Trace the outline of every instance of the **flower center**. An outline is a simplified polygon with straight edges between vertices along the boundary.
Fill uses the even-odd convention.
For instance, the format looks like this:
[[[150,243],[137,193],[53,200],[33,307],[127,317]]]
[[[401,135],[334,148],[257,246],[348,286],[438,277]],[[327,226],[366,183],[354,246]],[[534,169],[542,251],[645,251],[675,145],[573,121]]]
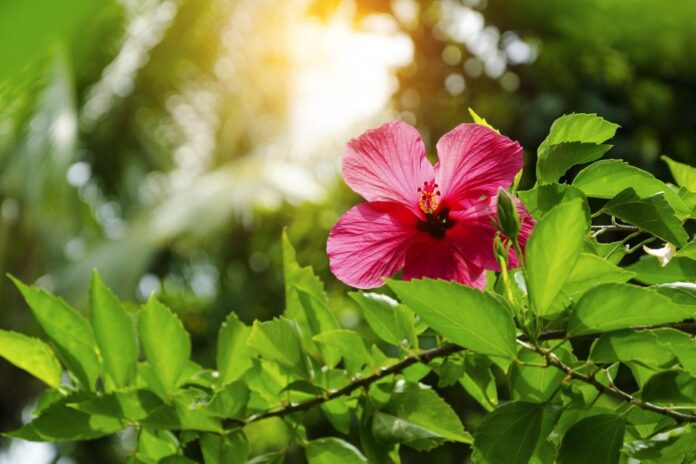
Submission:
[[[451,228],[454,224],[454,220],[449,218],[449,208],[445,207],[441,207],[440,199],[441,193],[438,189],[438,185],[433,181],[428,182],[424,182],[423,187],[417,189],[421,195],[418,202],[419,207],[425,216],[425,221],[419,220],[417,226],[418,230],[431,234],[435,238],[443,238],[447,229]]]
[[[423,187],[419,187],[418,191],[421,195],[418,203],[422,212],[427,215],[432,214],[437,211],[439,205],[439,201],[438,197],[442,194],[439,190],[435,190],[439,187],[433,180],[429,182],[424,182]]]

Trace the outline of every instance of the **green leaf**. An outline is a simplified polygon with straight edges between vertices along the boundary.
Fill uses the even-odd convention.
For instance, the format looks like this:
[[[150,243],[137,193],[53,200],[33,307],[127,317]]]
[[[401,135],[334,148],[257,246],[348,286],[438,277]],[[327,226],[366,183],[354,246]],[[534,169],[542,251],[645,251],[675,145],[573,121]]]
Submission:
[[[445,440],[438,434],[427,429],[395,416],[377,411],[374,415],[372,422],[372,432],[375,438],[383,443],[392,444],[403,444],[421,451],[427,451],[441,445]]]
[[[518,354],[517,359],[523,363],[528,363],[534,365],[523,365],[517,362],[512,364],[509,372],[510,388],[512,399],[517,400],[542,403],[548,401],[562,381],[565,375],[562,371],[551,366],[539,367],[546,364],[544,357],[527,349],[522,348]]]
[[[696,168],[673,160],[664,155],[660,158],[666,162],[675,181],[678,186],[683,187],[691,191],[696,192]]]
[[[36,404],[32,412],[32,416],[37,416],[41,413],[47,408],[51,405],[60,401],[64,399],[64,393],[61,392],[61,390],[53,389],[48,389],[43,392],[39,397],[36,402]]]
[[[96,351],[96,346],[92,330],[87,321],[64,301],[39,288],[27,286],[15,278],[10,277],[23,295],[38,322],[51,341],[59,358],[67,369],[72,372],[84,387],[90,390],[95,388],[100,369]]]
[[[620,126],[617,124],[609,122],[595,114],[581,113],[574,113],[561,116],[555,120],[550,129],[549,134],[544,142],[550,145],[555,145],[561,143],[575,142],[592,143],[596,144],[603,143],[610,139],[614,136],[616,131]]]
[[[588,163],[599,159],[608,151],[612,148],[612,145],[606,144],[598,144],[575,142],[568,142],[545,147],[543,151],[540,149],[537,165],[537,179],[540,184],[549,184],[557,181],[560,177],[564,175],[569,168],[576,165]]]
[[[584,193],[577,188],[567,184],[551,183],[553,184],[540,185],[530,190],[518,192],[518,196],[529,212],[536,220],[540,220],[546,213],[558,205],[576,198],[582,201],[589,222],[590,212]]]
[[[555,182],[572,166],[594,161],[600,158],[610,149],[612,145],[602,145],[602,143],[613,137],[618,125],[607,121],[595,114],[576,113],[562,116],[553,122],[548,137],[539,145],[536,170],[538,182],[542,184]]]
[[[696,340],[690,334],[671,328],[664,328],[662,329],[656,329],[649,331],[656,336],[658,344],[671,350],[685,370],[696,377]]]
[[[473,120],[475,124],[482,125],[494,131],[499,134],[500,134],[499,130],[496,129],[491,125],[482,117],[477,114],[471,107],[470,108],[469,106],[468,111]]]
[[[179,445],[178,441],[174,435],[170,432],[165,430],[159,431],[148,430],[146,427],[140,430],[138,441],[138,448],[136,452],[137,457],[148,462],[159,462],[160,460],[177,452]]]
[[[372,357],[362,337],[355,332],[348,330],[341,329],[327,332],[317,335],[313,338],[319,345],[331,349],[332,355],[328,356],[326,361],[329,368],[334,368],[341,358],[345,359],[346,368],[349,372],[354,373],[360,370],[363,365],[370,365],[372,362]]]
[[[178,454],[169,455],[159,461],[158,464],[197,464],[196,462],[188,458],[182,454]]]
[[[140,312],[138,320],[140,338],[146,357],[159,384],[167,393],[171,393],[177,386],[191,353],[191,344],[189,336],[178,317],[168,308],[154,298],[150,298]]]
[[[220,374],[220,382],[223,384],[228,384],[242,377],[252,364],[251,359],[251,353],[247,344],[251,329],[240,321],[235,313],[230,313],[222,324],[219,330],[218,336],[216,362],[217,368]]]
[[[121,388],[131,384],[135,376],[138,353],[137,341],[134,328],[131,319],[113,293],[104,285],[96,271],[94,271],[90,288],[91,320],[97,345],[101,353],[108,374],[116,387]]]
[[[201,449],[205,464],[246,464],[250,448],[249,444],[246,437],[242,431],[225,435],[220,435],[208,433],[202,434],[200,440]]]
[[[620,405],[621,411],[625,411],[624,416],[626,420],[627,431],[631,438],[625,438],[626,441],[635,438],[644,438],[653,436],[659,431],[674,427],[678,423],[670,417],[651,411],[639,408],[634,408],[630,409],[624,405]],[[628,449],[628,444],[625,440],[624,444],[624,450]]]
[[[116,392],[93,398],[86,401],[72,403],[68,403],[69,407],[82,412],[92,415],[108,416],[117,419],[131,421],[140,421],[146,418],[154,411],[164,405],[161,399],[153,393],[144,389]]]
[[[491,413],[485,416],[478,428],[474,437],[474,445],[475,453],[481,458],[478,462],[490,464],[527,464],[531,458],[541,434],[543,415],[543,408],[539,404],[514,401],[499,407]]]
[[[570,315],[567,328],[567,336],[573,336],[624,329],[635,326],[660,324],[680,321],[691,316],[684,308],[674,304],[671,300],[652,289],[623,284],[603,284],[592,289],[585,293],[575,306]]]
[[[164,404],[154,410],[144,419],[140,421],[142,426],[150,429],[185,430],[220,433],[223,431],[219,418],[207,408],[206,396],[194,390],[179,390],[169,400],[170,404]]]
[[[459,418],[452,408],[432,389],[421,384],[413,384],[402,381],[397,384],[387,405],[383,408],[383,412],[398,418],[405,422],[398,426],[403,429],[406,423],[426,430],[446,440],[468,443],[472,443],[472,437],[464,428]]]
[[[562,441],[558,457],[559,464],[583,464],[587,463],[610,464],[619,463],[619,452],[623,443],[625,423],[623,418],[614,414],[598,414],[581,420],[572,426],[566,433]]]
[[[471,395],[483,408],[490,412],[498,405],[498,395],[495,376],[491,370],[493,364],[487,357],[471,353],[467,353],[464,358],[463,373],[459,378],[459,382],[469,395]]]
[[[635,274],[615,265],[596,255],[585,253],[581,253],[579,258],[570,275],[563,290],[565,294],[573,298],[602,283],[624,283],[633,278]]]
[[[685,218],[689,218],[693,219],[696,218],[696,192],[691,191],[685,188],[686,187],[682,187],[677,190],[677,194],[687,207],[690,211],[689,214],[685,215]]]
[[[675,408],[696,408],[696,378],[689,373],[675,370],[658,373],[652,376],[643,387],[642,396],[643,400],[656,404],[663,405]]]
[[[373,420],[374,416],[372,406],[368,403],[366,407],[361,408],[362,412],[358,429],[361,447],[367,458],[369,463],[381,463],[398,462],[398,459],[394,460],[389,459],[395,454],[398,456],[398,445],[388,444],[382,441],[378,441],[373,432]]]
[[[30,337],[19,333],[8,331],[0,330],[0,356],[19,368],[24,370],[53,388],[60,388],[61,382],[62,368],[53,351],[49,346],[39,339]]]
[[[559,312],[566,306],[572,302],[577,300],[588,290],[604,283],[625,283],[633,278],[635,274],[615,265],[608,261],[594,254],[586,253],[581,253],[579,258],[559,295],[548,314],[554,314]]]
[[[281,451],[279,452],[273,452],[267,453],[260,455],[248,460],[247,464],[283,464],[285,456],[285,452]]]
[[[510,311],[497,299],[489,294],[451,282],[425,279],[405,282],[393,280],[387,282],[390,288],[433,329],[451,341],[476,352],[510,360],[514,357],[516,352],[515,329]]]
[[[640,282],[649,285],[670,283],[678,281],[687,281],[692,280],[696,274],[696,261],[688,258],[680,257],[673,257],[665,267],[660,266],[658,260],[653,257],[647,256],[643,256],[636,262],[626,267],[627,270],[636,274],[635,279]]]
[[[341,439],[330,437],[310,441],[307,446],[305,451],[307,460],[309,464],[334,464],[339,463],[344,464],[364,464],[368,462],[367,460],[357,448],[351,444]]]
[[[696,428],[688,427],[678,427],[656,435],[647,440],[641,440],[629,442],[625,444],[625,449],[627,454],[640,462],[651,463],[658,463],[679,464],[693,462],[696,457]]]
[[[674,211],[665,199],[664,193],[658,193],[641,199],[633,188],[627,188],[618,194],[603,207],[603,212],[619,218],[670,243],[682,246],[686,243],[688,237],[680,221],[676,216]]]
[[[246,385],[243,381],[239,380],[227,385],[221,390],[215,393],[208,406],[211,413],[219,417],[228,418],[244,419],[246,408],[250,393]]]
[[[18,438],[31,441],[68,441],[87,440],[109,435],[126,427],[120,420],[108,416],[87,414],[69,407],[66,403],[71,402],[70,397],[53,404],[47,408],[34,420],[17,430],[5,435],[12,438]]]
[[[281,391],[281,393],[286,392],[299,392],[307,394],[313,396],[320,396],[325,394],[326,390],[323,388],[310,381],[304,380],[295,380],[286,385]]]
[[[307,373],[301,345],[300,335],[296,326],[292,321],[282,318],[266,322],[255,321],[248,339],[248,344],[251,349],[265,358],[289,369],[296,373],[302,377],[307,377]]]
[[[655,368],[668,367],[676,361],[674,354],[669,347],[659,343],[659,332],[664,329],[655,329],[642,331],[623,331],[604,334],[596,340],[592,347],[590,359],[597,363],[611,363],[616,361],[627,362],[634,361]]]
[[[596,238],[588,238],[585,242],[584,251],[593,254],[602,258],[611,264],[618,265],[626,254],[626,250],[623,242],[619,241],[611,242],[598,242]]]
[[[320,407],[323,412],[331,424],[335,429],[343,434],[348,435],[350,431],[351,412],[346,401],[342,398],[338,398],[333,400],[322,403]]]
[[[556,297],[566,282],[580,255],[589,225],[581,200],[573,199],[555,207],[537,223],[527,243],[525,252],[527,261],[528,279],[527,286],[534,309],[538,315],[543,316],[548,313]]]
[[[689,258],[696,261],[696,241],[693,241],[688,244],[679,250],[675,253],[675,257],[682,257]]]
[[[620,160],[600,160],[590,165],[579,173],[573,181],[573,185],[583,191],[588,197],[608,199],[612,198],[627,188],[633,188],[639,197],[643,198],[663,192],[667,201],[681,219],[691,213],[690,209],[678,195],[674,192],[663,182],[657,179],[651,174]]]
[[[350,292],[349,295],[361,308],[365,319],[377,336],[388,343],[401,347],[417,348],[418,344],[415,326],[415,319],[413,313],[406,307],[385,295],[376,293],[366,293]]]
[[[671,299],[673,303],[685,306],[696,306],[696,283],[686,282],[674,282],[670,283],[662,284],[653,287],[660,293]],[[696,308],[690,308],[695,311],[696,311]]]
[[[310,335],[317,334],[340,328],[340,327],[329,307],[326,299],[309,292],[302,287],[298,285],[295,289],[301,303],[308,326],[307,330]],[[300,326],[300,331],[304,330]]]
[[[322,283],[314,273],[311,267],[301,267],[297,262],[296,253],[288,238],[285,229],[282,236],[282,243],[284,282],[286,307],[283,314],[286,318],[295,321],[305,342],[311,347],[310,340],[312,336],[323,332],[340,328],[328,305],[328,300]]]

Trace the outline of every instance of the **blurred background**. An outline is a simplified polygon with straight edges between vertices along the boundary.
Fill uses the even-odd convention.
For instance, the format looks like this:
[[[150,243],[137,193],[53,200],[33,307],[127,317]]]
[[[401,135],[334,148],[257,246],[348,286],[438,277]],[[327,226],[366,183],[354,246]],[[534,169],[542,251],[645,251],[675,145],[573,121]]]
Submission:
[[[327,233],[342,213],[359,200],[340,180],[340,163],[345,143],[366,129],[397,117],[419,127],[430,153],[439,137],[458,123],[470,121],[468,106],[525,147],[526,164],[533,167],[536,149],[556,117],[569,112],[594,112],[622,126],[609,156],[627,160],[670,181],[667,170],[658,159],[661,154],[696,165],[696,26],[696,2],[682,0],[666,3],[647,0],[487,0],[62,0],[0,1],[0,274],[9,273],[58,293],[84,311],[89,275],[94,266],[117,294],[137,305],[154,291],[179,313],[193,338],[195,359],[212,366],[217,328],[227,312],[236,311],[243,320],[268,319],[281,312],[283,303],[279,239],[286,225],[302,264],[311,264],[324,279],[335,311],[344,327],[360,327],[360,313],[344,295],[346,288],[329,273],[325,248]],[[123,463],[134,438],[124,434],[87,443],[50,445],[0,439],[0,463]],[[0,359],[0,432],[13,429],[26,420],[42,385]],[[0,281],[0,328],[40,334],[17,291],[4,276]],[[254,452],[283,447],[286,436],[283,426],[268,422]],[[456,404],[465,423],[475,423],[481,412],[470,406],[462,389],[442,392]],[[427,457],[438,463],[466,462],[466,446],[445,446]],[[426,454],[404,452],[404,462],[419,462]],[[530,168],[522,187],[535,182]],[[289,462],[301,462],[301,454],[290,454]]]

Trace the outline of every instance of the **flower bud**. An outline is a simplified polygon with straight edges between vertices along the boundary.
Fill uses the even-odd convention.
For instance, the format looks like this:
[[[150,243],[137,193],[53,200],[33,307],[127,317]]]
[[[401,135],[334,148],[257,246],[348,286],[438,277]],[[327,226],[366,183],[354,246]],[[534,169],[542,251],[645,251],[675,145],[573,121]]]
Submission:
[[[505,243],[504,244],[500,234],[495,234],[493,245],[495,254],[498,260],[503,259],[503,266],[500,267],[505,267],[504,264],[507,263],[509,251],[510,244],[509,240],[505,239]]]
[[[516,239],[520,232],[520,226],[519,217],[513,197],[504,188],[499,188],[498,192],[497,201],[498,228],[503,234],[512,240]]]

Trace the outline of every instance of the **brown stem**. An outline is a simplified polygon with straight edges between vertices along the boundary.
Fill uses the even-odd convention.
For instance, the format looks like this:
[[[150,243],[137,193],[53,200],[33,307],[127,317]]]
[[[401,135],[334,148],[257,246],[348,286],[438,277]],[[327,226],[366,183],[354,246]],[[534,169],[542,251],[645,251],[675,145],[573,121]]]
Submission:
[[[528,343],[520,342],[527,348],[544,356],[549,365],[553,366],[562,371],[570,378],[592,385],[600,392],[627,402],[643,409],[671,417],[679,422],[696,422],[696,415],[678,412],[668,407],[664,407],[648,402],[642,400],[618,388],[611,381],[611,385],[606,385],[598,381],[595,377],[582,374],[566,365],[554,354],[550,350],[546,350],[532,345]]]
[[[287,405],[277,409],[265,411],[251,416],[244,420],[230,419],[225,419],[224,424],[225,428],[242,426],[246,424],[273,417],[283,417],[294,413],[306,411],[333,399],[348,395],[360,388],[368,387],[373,383],[387,376],[398,373],[415,364],[420,363],[426,364],[435,359],[444,357],[464,350],[463,347],[453,344],[446,344],[435,348],[407,356],[403,359],[368,376],[355,379],[339,389],[331,390],[324,395],[300,403]],[[524,334],[519,334],[517,340],[528,348],[545,356],[549,364],[561,370],[574,379],[594,386],[599,391],[629,402],[639,407],[671,417],[681,422],[696,422],[696,415],[680,413],[664,407],[645,402],[615,387],[610,387],[601,383],[594,378],[574,371],[559,360],[551,351],[542,349],[528,343],[530,338]],[[659,328],[672,328],[692,334],[696,334],[696,322],[682,323],[632,327],[635,331]],[[537,341],[556,340],[566,339],[566,332],[562,330],[548,330],[540,333]],[[591,334],[573,339],[592,339],[598,337],[602,334]]]

